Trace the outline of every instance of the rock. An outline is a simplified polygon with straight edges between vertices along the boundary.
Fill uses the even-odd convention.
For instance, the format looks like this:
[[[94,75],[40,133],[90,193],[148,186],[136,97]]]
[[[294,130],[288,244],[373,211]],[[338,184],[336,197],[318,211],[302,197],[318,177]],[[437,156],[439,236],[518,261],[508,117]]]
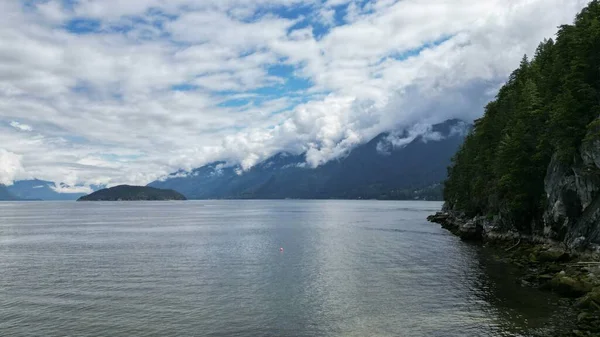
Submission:
[[[458,236],[458,229],[460,225],[463,221],[460,216],[456,216],[455,214],[446,212],[438,212],[434,214],[427,217],[427,220],[431,222],[440,224],[442,228],[446,229]]]
[[[578,151],[574,156],[572,163],[568,164],[560,161],[557,155],[553,156],[547,170],[544,185],[547,198],[547,207],[543,215],[543,233],[548,238],[567,243],[570,248],[577,250],[581,250],[600,243],[600,139],[596,137],[587,137]],[[597,134],[598,130],[590,130],[588,136]]]
[[[427,219],[428,221],[436,223],[441,223],[439,224],[446,222],[450,217],[450,215],[448,213],[444,212],[436,212],[438,213],[428,216]]]
[[[587,276],[588,280],[592,281],[593,282],[597,281],[597,278],[595,274],[593,273],[588,273]]]
[[[572,332],[575,336],[579,337],[580,336],[585,336],[587,335],[582,332],[583,331],[577,330],[573,330]]]
[[[586,294],[592,290],[592,285],[584,281],[567,276],[558,275],[551,281],[552,289],[558,293],[564,296],[571,297],[578,297],[582,296]]]
[[[536,254],[532,253],[530,253],[529,256],[529,262],[536,263],[538,262]]]
[[[571,258],[570,257],[568,253],[561,249],[549,249],[544,251],[540,251],[537,255],[536,259],[540,262],[562,262],[567,261]]]
[[[577,318],[577,321],[580,322],[586,319],[589,315],[588,313],[584,312],[583,312],[579,314]]]
[[[553,276],[548,274],[538,275],[538,280],[542,282],[546,282],[550,281],[555,277]]]
[[[461,239],[467,241],[476,241],[481,240],[483,227],[479,223],[480,218],[475,218],[463,223],[461,223],[458,228],[458,234]]]
[[[562,270],[562,266],[558,264],[545,264],[547,265],[543,266],[541,274],[550,274],[552,275],[556,274]]]
[[[588,308],[591,304],[591,298],[586,295],[584,296],[579,298],[575,303],[575,307],[583,309]]]
[[[532,284],[529,282],[525,280],[521,280],[521,286],[526,287],[532,287]]]
[[[569,167],[560,162],[557,155],[554,155],[548,167],[544,183],[545,187],[545,191],[548,199],[547,204],[548,206],[544,213],[544,234],[552,239],[562,241],[565,234],[575,218],[579,216],[581,206],[577,197],[577,193],[575,183],[575,179],[573,174]]]
[[[583,297],[579,298],[575,304],[576,307],[585,309],[600,310],[600,287],[596,287],[591,291]]]

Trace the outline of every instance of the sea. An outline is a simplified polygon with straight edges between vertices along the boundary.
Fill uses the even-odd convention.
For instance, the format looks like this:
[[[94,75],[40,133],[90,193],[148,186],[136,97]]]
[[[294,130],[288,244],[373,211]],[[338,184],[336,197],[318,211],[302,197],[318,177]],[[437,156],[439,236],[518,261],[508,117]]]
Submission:
[[[419,201],[261,200],[135,202],[0,202],[0,336],[394,336],[548,336],[565,321],[566,309],[559,298],[521,285],[512,275],[516,272],[485,247],[464,242],[434,224],[427,222],[426,217],[441,208],[441,203]]]

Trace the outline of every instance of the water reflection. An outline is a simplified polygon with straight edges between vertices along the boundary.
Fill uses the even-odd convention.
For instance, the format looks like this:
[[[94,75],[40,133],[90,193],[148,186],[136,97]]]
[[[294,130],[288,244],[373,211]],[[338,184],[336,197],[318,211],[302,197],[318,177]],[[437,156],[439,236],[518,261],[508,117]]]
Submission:
[[[563,332],[571,331],[565,323],[575,319],[574,313],[566,303],[559,297],[551,293],[541,291],[521,285],[519,276],[523,272],[516,267],[501,261],[498,257],[498,252],[489,248],[473,247],[476,253],[477,268],[481,270],[474,282],[476,288],[474,292],[495,316],[494,323],[499,331],[505,331],[504,335],[531,336],[551,336]]]
[[[0,331],[5,335],[21,336],[106,335],[149,336],[179,335],[224,336],[530,336],[555,322],[561,310],[547,295],[522,288],[506,276],[508,268],[489,259],[490,255],[478,247],[466,244],[423,219],[441,205],[423,202],[321,201],[206,201],[181,203],[35,203],[3,205],[0,224]]]

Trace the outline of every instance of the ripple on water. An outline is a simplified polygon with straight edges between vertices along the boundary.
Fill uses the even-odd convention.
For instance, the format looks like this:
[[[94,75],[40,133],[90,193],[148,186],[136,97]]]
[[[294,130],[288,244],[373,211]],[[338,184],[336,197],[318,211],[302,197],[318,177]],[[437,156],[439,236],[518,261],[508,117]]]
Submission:
[[[563,312],[555,299],[517,285],[507,277],[507,267],[493,261],[480,249],[463,243],[424,219],[441,204],[424,202],[325,201],[206,201],[155,203],[0,203],[0,333],[7,336],[439,336],[532,336],[557,324]]]

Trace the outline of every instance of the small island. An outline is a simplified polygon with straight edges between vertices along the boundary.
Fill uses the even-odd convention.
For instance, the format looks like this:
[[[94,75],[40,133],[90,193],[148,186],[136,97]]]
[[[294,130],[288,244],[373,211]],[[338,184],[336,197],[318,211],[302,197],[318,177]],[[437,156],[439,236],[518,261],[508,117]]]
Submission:
[[[76,201],[156,201],[179,200],[186,200],[185,196],[173,190],[161,189],[143,186],[138,186],[120,185],[114,187],[100,190],[80,198]]]

